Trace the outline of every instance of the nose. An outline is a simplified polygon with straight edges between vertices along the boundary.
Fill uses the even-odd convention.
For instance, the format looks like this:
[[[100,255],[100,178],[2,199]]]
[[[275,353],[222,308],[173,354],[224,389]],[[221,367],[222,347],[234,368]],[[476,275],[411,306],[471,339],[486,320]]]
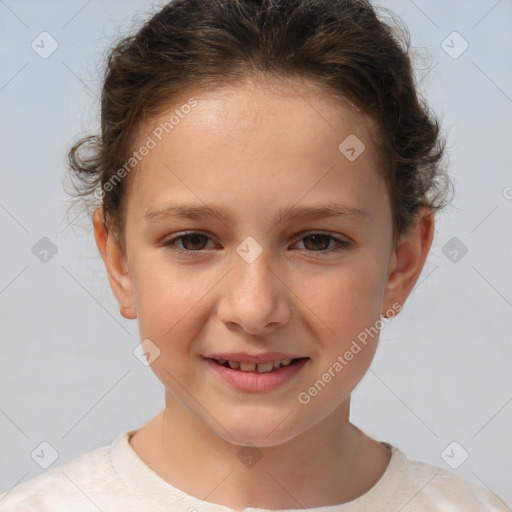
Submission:
[[[273,265],[265,250],[252,263],[245,260],[236,253],[233,259],[233,267],[226,277],[218,308],[218,315],[222,322],[231,330],[236,330],[250,334],[254,336],[267,335],[289,322],[291,315],[290,291],[285,282],[284,276],[280,274],[278,265]]]

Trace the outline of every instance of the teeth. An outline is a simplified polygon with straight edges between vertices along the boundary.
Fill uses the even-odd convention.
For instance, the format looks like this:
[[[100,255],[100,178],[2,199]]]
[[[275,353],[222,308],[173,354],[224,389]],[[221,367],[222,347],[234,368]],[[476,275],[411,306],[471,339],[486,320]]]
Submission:
[[[260,373],[267,373],[280,368],[282,366],[286,366],[291,365],[292,359],[287,359],[276,361],[272,361],[265,363],[251,363],[235,361],[231,361],[223,359],[217,359],[217,362],[222,365],[228,365],[232,369],[249,372],[253,372],[256,371]]]
[[[271,372],[274,366],[274,364],[272,361],[268,363],[263,363],[257,364],[257,371],[261,373]]]

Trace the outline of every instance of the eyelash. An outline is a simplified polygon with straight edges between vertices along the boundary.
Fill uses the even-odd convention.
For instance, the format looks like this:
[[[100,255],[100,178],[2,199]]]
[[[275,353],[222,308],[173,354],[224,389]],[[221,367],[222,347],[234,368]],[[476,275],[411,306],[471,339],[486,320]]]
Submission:
[[[207,235],[200,232],[193,231],[184,233],[166,241],[162,244],[167,248],[178,254],[184,255],[188,257],[195,257],[202,253],[205,249],[195,250],[196,251],[178,248],[176,244],[177,241],[192,235],[201,235],[205,236],[210,240],[212,239]],[[352,245],[352,243],[340,239],[328,234],[320,232],[311,232],[299,239],[301,240],[309,236],[316,235],[323,235],[328,237],[333,241],[338,242],[338,245],[333,248],[315,251],[304,249],[308,252],[313,253],[319,253],[323,257],[328,255],[342,252],[348,250]]]

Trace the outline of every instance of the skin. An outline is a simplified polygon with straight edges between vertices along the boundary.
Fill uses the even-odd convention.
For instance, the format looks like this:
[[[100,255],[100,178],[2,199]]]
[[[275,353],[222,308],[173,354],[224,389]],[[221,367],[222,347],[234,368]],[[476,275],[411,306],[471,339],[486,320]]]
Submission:
[[[306,405],[299,403],[297,394],[309,389],[365,329],[375,325],[381,314],[405,302],[420,274],[431,245],[434,231],[434,214],[429,208],[421,209],[410,232],[393,248],[391,207],[385,184],[378,171],[379,158],[372,141],[374,123],[348,102],[335,102],[303,82],[254,81],[191,95],[199,102],[145,158],[129,178],[126,199],[125,248],[103,226],[101,209],[94,214],[95,237],[123,317],[138,318],[141,340],[150,339],[161,352],[150,366],[165,387],[165,409],[133,434],[129,442],[140,458],[162,478],[190,495],[229,507],[288,508],[317,507],[350,501],[367,492],[383,474],[391,457],[387,447],[366,435],[349,422],[350,394],[368,370],[378,344],[378,334]],[[299,353],[311,359],[295,377],[274,391],[255,393],[238,391],[222,381],[201,357],[206,354],[237,351],[255,354],[270,351]],[[234,211],[233,219],[164,220],[150,224],[143,220],[147,210],[181,202],[221,205]],[[335,202],[367,209],[369,220],[351,218],[291,219],[278,224],[275,210],[292,205],[319,206]],[[355,161],[349,161],[337,148],[349,134],[356,134],[367,148]],[[196,257],[179,255],[163,243],[190,229],[210,237],[177,241],[178,248],[196,250]],[[255,239],[263,251],[260,256],[249,264],[235,250],[248,235]],[[329,254],[327,249],[337,245],[334,239],[315,241],[305,236],[319,231],[353,244],[344,251]],[[262,456],[254,466],[246,467],[236,455],[248,443]],[[143,139],[177,107],[174,103],[163,116],[141,130]]]

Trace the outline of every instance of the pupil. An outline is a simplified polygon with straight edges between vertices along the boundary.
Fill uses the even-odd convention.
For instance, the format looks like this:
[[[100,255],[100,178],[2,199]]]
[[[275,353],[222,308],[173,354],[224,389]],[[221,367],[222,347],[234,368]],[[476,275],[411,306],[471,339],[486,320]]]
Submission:
[[[328,241],[330,237],[330,235],[318,234],[314,234],[316,235],[310,235],[304,238],[304,240],[312,239],[313,241],[313,245],[318,242],[322,240],[327,243],[321,244],[324,246],[319,249],[321,250],[327,248],[329,244]],[[306,248],[310,249],[312,247],[308,247],[309,243],[305,243]]]
[[[197,240],[206,235],[196,234],[192,234],[194,235],[188,235],[185,237],[184,237],[183,241],[187,240],[192,240],[192,245],[195,246],[196,244],[200,244],[200,241]],[[196,249],[197,249],[197,247],[193,247]]]

